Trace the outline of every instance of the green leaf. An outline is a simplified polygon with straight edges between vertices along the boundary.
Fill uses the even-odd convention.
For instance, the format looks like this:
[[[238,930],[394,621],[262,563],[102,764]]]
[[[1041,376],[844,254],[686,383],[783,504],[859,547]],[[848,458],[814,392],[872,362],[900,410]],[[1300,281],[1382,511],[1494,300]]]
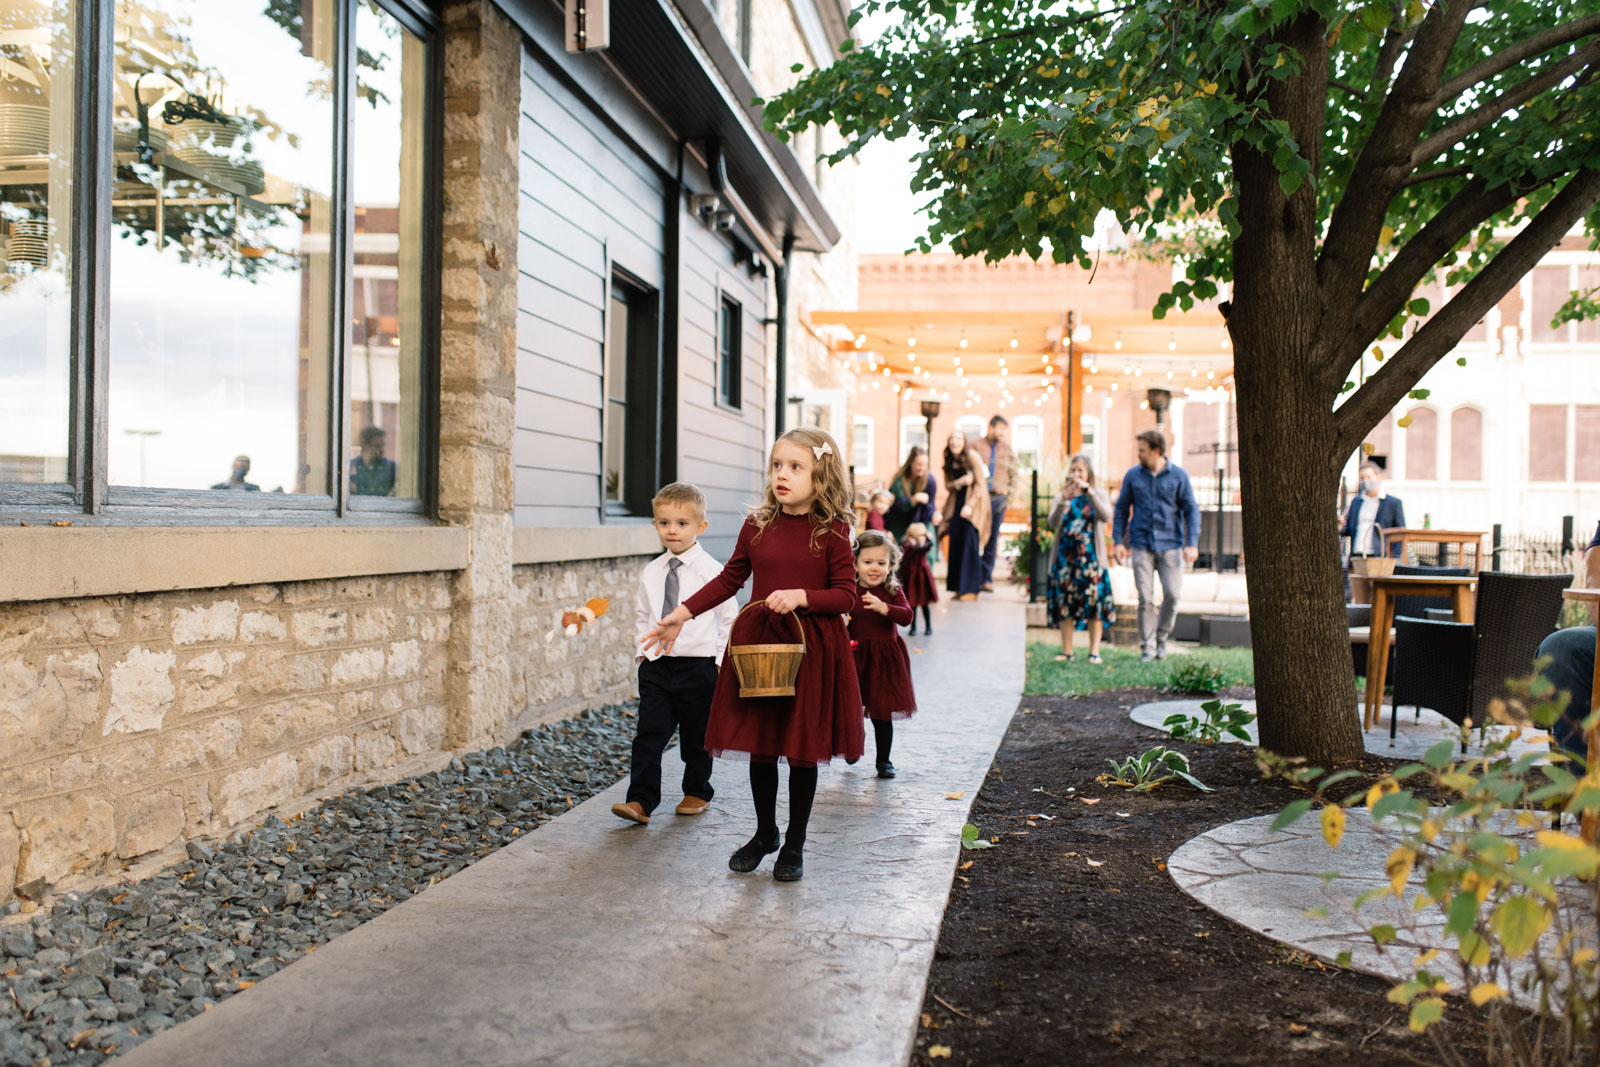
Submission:
[[[1408,303],[1407,307],[1411,314],[1418,317],[1425,316],[1429,313],[1430,307],[1430,302],[1424,298],[1417,298],[1412,300]]]
[[[1506,954],[1513,959],[1521,957],[1531,950],[1538,938],[1548,926],[1551,916],[1544,902],[1529,896],[1513,896],[1503,901],[1495,910],[1490,920],[1490,929],[1498,938]]]
[[[1394,926],[1386,923],[1379,923],[1369,928],[1368,932],[1376,945],[1381,946],[1397,939],[1397,932]]]
[[[961,838],[964,840],[973,840],[977,838],[980,832],[979,828],[975,824],[965,823],[961,830]]]
[[[1175,774],[1193,787],[1200,791],[1209,793],[1214,791],[1212,788],[1206,785],[1197,778],[1190,774],[1184,771],[1174,771]]]
[[[1442,768],[1450,762],[1456,747],[1456,742],[1448,738],[1435,743],[1424,752],[1423,761],[1427,766],[1436,770]]]
[[[1442,1018],[1444,1010],[1444,1003],[1442,999],[1437,997],[1424,997],[1416,1000],[1412,1005],[1408,1025],[1412,1031],[1420,1033],[1424,1031],[1426,1027]]]
[[[1280,171],[1278,175],[1278,184],[1285,195],[1293,195],[1303,182],[1305,176],[1297,171]]]
[[[1464,891],[1456,894],[1449,906],[1447,923],[1445,929],[1447,934],[1453,935],[1459,938],[1472,930],[1476,920],[1479,906],[1476,893],[1472,891]]]
[[[1321,781],[1318,786],[1319,790],[1326,792],[1331,786],[1341,781],[1360,776],[1362,772],[1354,770],[1342,770],[1330,774]]]
[[[1273,831],[1282,829],[1294,823],[1310,810],[1313,802],[1309,799],[1300,799],[1292,802],[1283,808],[1273,820],[1270,827]]]

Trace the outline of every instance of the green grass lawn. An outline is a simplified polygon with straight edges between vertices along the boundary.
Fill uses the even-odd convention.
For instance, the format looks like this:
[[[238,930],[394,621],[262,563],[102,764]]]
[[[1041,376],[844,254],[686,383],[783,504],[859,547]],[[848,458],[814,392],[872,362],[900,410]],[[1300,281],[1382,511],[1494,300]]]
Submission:
[[[1141,662],[1139,650],[1102,646],[1103,666],[1089,665],[1086,650],[1079,648],[1073,662],[1055,662],[1053,657],[1061,652],[1058,643],[1033,642],[1028,646],[1025,694],[1082,695],[1103,690],[1136,687],[1166,687],[1171,670],[1178,664],[1196,660],[1207,662],[1227,675],[1228,685],[1254,685],[1253,662],[1251,649],[1204,647],[1189,649],[1187,655],[1173,655],[1164,661]]]

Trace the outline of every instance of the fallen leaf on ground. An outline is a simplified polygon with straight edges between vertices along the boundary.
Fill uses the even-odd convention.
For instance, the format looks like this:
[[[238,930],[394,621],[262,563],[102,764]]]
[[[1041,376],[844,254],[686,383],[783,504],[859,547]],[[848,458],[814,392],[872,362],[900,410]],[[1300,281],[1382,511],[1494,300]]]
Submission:
[[[1287,1026],[1291,1032],[1299,1033],[1304,1032],[1309,1028],[1303,1024],[1291,1023]]]
[[[953,800],[958,800],[964,797],[965,790],[945,794],[946,799]]]
[[[931,1014],[927,1013],[921,1013],[921,1025],[925,1028],[933,1028],[933,1023]]]
[[[1025,818],[1038,820],[1053,821],[1057,816],[1042,813],[1028,814]]]
[[[238,990],[242,990],[254,987],[256,983],[253,981],[239,981],[236,987]]]
[[[1098,861],[1091,859],[1085,859],[1089,866],[1094,867],[1099,867],[1104,865],[1104,861]]]
[[[1075,858],[1079,856],[1078,852],[1072,851],[1063,853],[1063,856],[1069,858]]]
[[[925,650],[920,648],[912,650],[914,654],[924,654]]]
[[[973,866],[975,861],[970,860],[958,866],[958,870],[965,870],[969,869]]]
[[[951,1058],[953,1050],[949,1046],[939,1045],[932,1045],[928,1050],[928,1055],[930,1059],[937,1058]]]
[[[1100,803],[1100,798],[1078,797],[1082,802],[1088,805],[1094,805]]]
[[[1123,812],[1115,812],[1116,816],[1125,818],[1130,817],[1131,813]]]

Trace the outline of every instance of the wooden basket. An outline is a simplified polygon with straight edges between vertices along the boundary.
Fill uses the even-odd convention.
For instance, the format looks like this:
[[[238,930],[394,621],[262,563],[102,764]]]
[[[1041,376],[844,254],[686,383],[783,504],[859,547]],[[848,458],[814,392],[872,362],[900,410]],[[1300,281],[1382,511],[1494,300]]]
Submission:
[[[730,646],[730,652],[739,681],[741,697],[791,696],[795,694],[795,682],[806,647],[803,627],[792,611],[789,615],[799,635],[799,644],[763,644]],[[764,605],[758,601],[747,605],[739,614]]]

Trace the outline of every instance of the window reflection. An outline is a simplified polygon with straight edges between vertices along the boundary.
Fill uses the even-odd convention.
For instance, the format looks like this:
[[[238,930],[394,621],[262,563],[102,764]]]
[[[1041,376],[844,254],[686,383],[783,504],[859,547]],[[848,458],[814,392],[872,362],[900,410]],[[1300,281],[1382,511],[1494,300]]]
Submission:
[[[331,267],[329,260],[334,0],[120,0],[116,5],[110,306],[109,473],[113,485],[299,493],[329,493],[328,440]]]
[[[72,231],[71,200],[74,68],[72,5],[63,0],[0,0],[0,482],[62,482],[68,479],[70,258]]]
[[[421,428],[422,187],[426,156],[424,96],[426,69],[424,43],[373,3],[358,3],[354,25],[359,62],[356,95],[352,108],[350,169],[354,208],[353,324],[348,381],[348,481],[351,497],[420,496]]]

